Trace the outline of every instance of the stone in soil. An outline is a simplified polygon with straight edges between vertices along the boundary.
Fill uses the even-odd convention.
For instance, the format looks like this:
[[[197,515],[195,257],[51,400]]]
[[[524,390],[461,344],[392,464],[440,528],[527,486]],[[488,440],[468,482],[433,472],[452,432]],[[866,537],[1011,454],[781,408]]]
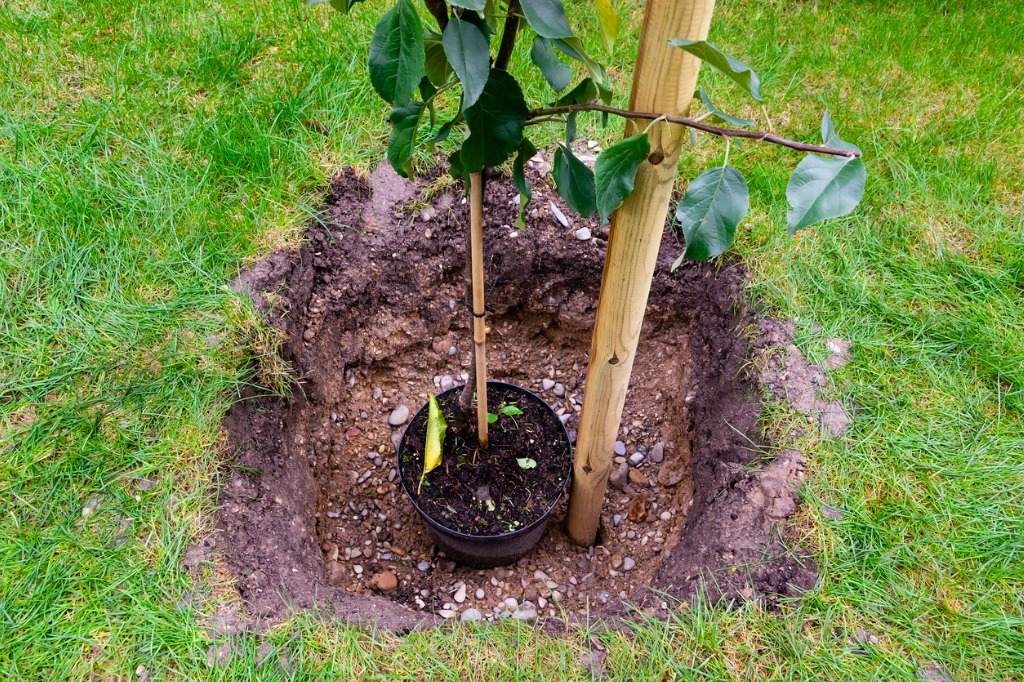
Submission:
[[[553,201],[549,201],[548,206],[552,214],[561,226],[567,228],[569,227],[569,221],[561,210],[555,205]]]
[[[391,571],[382,571],[374,576],[371,580],[371,586],[384,591],[390,591],[395,589],[398,583],[396,575]]]
[[[624,443],[620,440],[616,440],[613,446],[613,451],[615,455],[622,456],[626,455],[626,447]]]
[[[405,423],[409,416],[411,410],[405,405],[401,405],[392,411],[388,419],[388,423],[392,426],[400,426]]]
[[[575,231],[575,238],[581,241],[586,241],[591,239],[591,230],[586,227],[582,227]]]
[[[611,486],[617,489],[621,489],[625,486],[630,470],[627,463],[623,462],[609,475],[609,482]]]
[[[650,458],[652,462],[656,463],[660,463],[663,461],[665,444],[663,442],[659,442],[655,444],[650,453]]]
[[[468,608],[461,613],[460,620],[463,622],[471,622],[480,621],[482,618],[482,614],[478,609],[474,608]]]
[[[647,484],[646,476],[640,471],[636,469],[630,469],[628,473],[628,479],[630,483],[636,486],[643,486]]]

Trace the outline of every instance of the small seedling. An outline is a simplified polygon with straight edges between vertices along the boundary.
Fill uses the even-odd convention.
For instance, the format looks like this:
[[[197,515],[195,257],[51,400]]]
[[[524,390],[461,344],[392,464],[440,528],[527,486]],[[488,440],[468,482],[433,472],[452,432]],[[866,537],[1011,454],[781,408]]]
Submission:
[[[517,464],[523,469],[529,470],[536,468],[537,464],[536,460],[529,458],[517,458]]]
[[[504,404],[499,408],[498,412],[507,416],[511,417],[523,415],[523,411],[514,405]],[[487,416],[488,422],[489,424],[493,424],[498,421],[499,415],[494,413],[489,412]]]

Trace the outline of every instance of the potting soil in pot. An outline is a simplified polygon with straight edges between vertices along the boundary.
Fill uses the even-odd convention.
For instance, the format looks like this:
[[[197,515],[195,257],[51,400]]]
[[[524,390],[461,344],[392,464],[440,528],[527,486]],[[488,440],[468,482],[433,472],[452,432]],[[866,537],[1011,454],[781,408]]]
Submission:
[[[401,470],[405,488],[431,518],[451,530],[474,536],[502,535],[527,527],[549,511],[560,495],[567,481],[571,463],[571,454],[564,439],[564,430],[556,415],[521,392],[490,384],[488,388],[488,407],[494,417],[489,427],[489,446],[484,450],[469,431],[461,434],[454,428],[456,406],[461,388],[445,393],[438,400],[449,427],[444,442],[441,465],[429,473],[420,486],[425,444],[427,409],[419,411],[406,431]],[[475,410],[470,417],[475,422]]]

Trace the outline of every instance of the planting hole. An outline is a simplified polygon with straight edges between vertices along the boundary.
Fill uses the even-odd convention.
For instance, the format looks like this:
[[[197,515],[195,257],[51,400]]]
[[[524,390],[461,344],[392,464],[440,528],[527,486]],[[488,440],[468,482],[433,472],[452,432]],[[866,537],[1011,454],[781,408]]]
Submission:
[[[236,288],[250,290],[271,321],[286,332],[282,354],[300,380],[288,398],[260,397],[249,389],[225,418],[230,441],[218,524],[241,595],[256,613],[281,616],[293,607],[330,606],[344,618],[376,618],[393,627],[405,627],[430,612],[453,618],[474,608],[486,619],[510,611],[547,616],[621,613],[624,600],[656,613],[665,609],[665,598],[649,588],[687,599],[702,580],[714,584],[715,595],[775,597],[813,584],[814,568],[785,548],[785,538],[770,530],[789,515],[772,507],[777,497],[753,494],[743,481],[767,479],[748,464],[758,459],[759,390],[745,380],[746,343],[740,329],[750,319],[742,302],[740,267],[689,264],[670,274],[677,248],[666,232],[635,359],[602,517],[601,545],[590,548],[573,546],[562,530],[567,501],[561,500],[539,545],[512,565],[485,570],[463,567],[437,551],[433,536],[404,494],[396,467],[396,448],[404,429],[429,395],[462,383],[471,363],[470,315],[462,302],[467,212],[459,189],[436,182],[415,187],[381,167],[367,182],[349,170],[335,180],[321,220],[310,227],[300,253],[274,255],[238,279]],[[517,191],[507,179],[493,178],[486,186],[485,234],[489,343],[490,378],[530,389],[555,409],[575,442],[607,234],[594,220],[564,228],[546,207],[558,198],[536,174],[526,231],[514,230]],[[516,477],[528,476],[537,463],[509,461]],[[466,498],[501,504],[474,486]],[[582,241],[575,232],[588,226],[594,237]],[[509,409],[499,421],[520,419]]]

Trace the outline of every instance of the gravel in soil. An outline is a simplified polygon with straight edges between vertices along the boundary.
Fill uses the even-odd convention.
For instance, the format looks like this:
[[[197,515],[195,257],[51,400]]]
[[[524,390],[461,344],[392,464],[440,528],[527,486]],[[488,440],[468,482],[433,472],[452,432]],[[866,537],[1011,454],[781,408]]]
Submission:
[[[257,615],[282,614],[282,599],[299,608],[331,599],[337,614],[346,619],[378,618],[388,627],[409,627],[421,612],[468,620],[569,614],[614,613],[626,599],[655,611],[669,607],[648,589],[654,587],[685,600],[708,577],[721,578],[721,596],[795,594],[794,587],[813,586],[814,566],[793,552],[776,530],[793,506],[772,503],[794,497],[798,462],[779,472],[767,493],[759,488],[757,471],[747,466],[755,458],[760,404],[756,386],[745,379],[746,342],[739,329],[751,319],[741,297],[742,268],[688,264],[670,274],[675,249],[663,249],[651,293],[615,453],[598,542],[592,547],[574,547],[561,530],[565,500],[554,510],[548,532],[535,549],[511,566],[483,571],[460,567],[437,551],[432,536],[402,491],[394,459],[402,431],[429,394],[465,381],[471,358],[470,315],[462,303],[466,210],[460,192],[439,180],[416,188],[382,167],[367,181],[348,170],[336,179],[321,220],[312,225],[300,254],[273,255],[237,280],[286,334],[282,353],[300,381],[290,398],[257,397],[251,389],[226,418],[232,462],[245,467],[228,472],[218,524],[241,594]],[[511,228],[518,209],[516,192],[507,179],[492,179],[486,186],[485,259],[489,282],[489,377],[535,391],[553,407],[575,441],[607,231],[594,221],[554,214],[549,206],[563,206],[539,166],[530,170],[535,189],[525,232]],[[756,564],[759,577],[732,570]],[[724,495],[746,473],[737,496]],[[591,231],[588,240],[577,237],[582,226]]]

